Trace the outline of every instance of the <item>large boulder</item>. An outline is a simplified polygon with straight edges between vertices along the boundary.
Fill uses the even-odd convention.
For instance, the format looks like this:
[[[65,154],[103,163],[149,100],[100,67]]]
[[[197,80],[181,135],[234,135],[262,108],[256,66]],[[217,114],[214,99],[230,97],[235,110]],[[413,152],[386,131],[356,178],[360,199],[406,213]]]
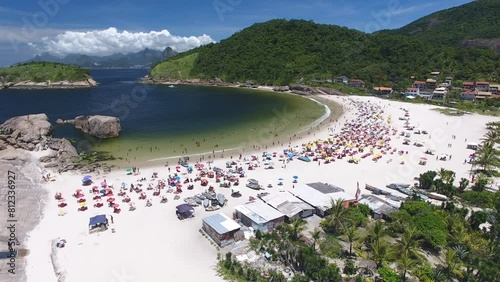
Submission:
[[[74,122],[76,128],[81,130],[85,133],[98,138],[110,138],[119,136],[121,129],[120,121],[117,117],[96,115],[94,116],[79,116],[75,118]]]
[[[4,122],[0,127],[0,139],[5,140],[7,144],[28,150],[33,150],[37,144],[45,140],[50,133],[52,128],[47,116],[44,114],[32,114],[34,115],[29,115],[14,117]]]

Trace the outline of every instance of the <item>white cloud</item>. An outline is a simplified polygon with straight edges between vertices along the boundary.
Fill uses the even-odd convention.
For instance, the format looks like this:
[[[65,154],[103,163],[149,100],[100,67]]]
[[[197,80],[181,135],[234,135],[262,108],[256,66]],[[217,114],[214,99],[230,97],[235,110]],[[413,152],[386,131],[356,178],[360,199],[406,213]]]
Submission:
[[[215,41],[210,36],[206,35],[185,37],[173,35],[167,30],[144,32],[131,32],[124,30],[119,32],[115,27],[111,27],[103,30],[79,31],[66,31],[54,37],[46,37],[42,38],[41,42],[35,43],[32,42],[29,44],[40,52],[47,52],[61,56],[68,54],[77,53],[91,55],[110,55],[116,53],[123,53],[136,52],[146,48],[162,50],[169,46],[175,50],[181,52],[210,43]]]

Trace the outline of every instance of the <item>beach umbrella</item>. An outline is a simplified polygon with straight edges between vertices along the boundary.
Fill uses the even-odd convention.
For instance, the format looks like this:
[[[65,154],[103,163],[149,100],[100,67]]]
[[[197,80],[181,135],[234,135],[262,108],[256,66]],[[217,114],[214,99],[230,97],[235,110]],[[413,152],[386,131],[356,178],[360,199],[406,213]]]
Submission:
[[[107,202],[112,202],[116,200],[113,198],[109,198],[108,197]]]
[[[289,158],[293,158],[294,156],[295,155],[291,153],[289,154],[288,155]]]
[[[122,182],[121,185],[121,187],[126,187],[126,183],[124,182]]]
[[[277,179],[280,181],[281,181],[285,180],[282,178]]]
[[[180,169],[180,166],[176,166],[176,169]]]
[[[83,191],[81,189],[77,189],[76,192],[77,193],[79,193]]]
[[[101,189],[100,192],[101,193],[105,193],[107,191],[105,189]]]
[[[126,171],[126,173],[131,173],[132,172],[132,168],[128,168],[124,171]]]
[[[119,207],[119,204],[113,204],[112,207],[115,208]]]
[[[101,186],[103,187],[107,186],[107,185],[106,181],[102,181],[104,182],[101,182]]]
[[[174,180],[175,178],[175,181],[179,181],[180,179],[180,177],[179,176],[175,176]]]
[[[89,179],[93,177],[89,175],[88,175],[86,175],[82,178],[85,179]]]
[[[293,179],[298,179],[300,177],[296,176],[293,176]]]
[[[86,202],[82,202],[78,204],[81,206],[82,207],[86,205]]]
[[[65,202],[65,199],[64,199],[57,200],[61,203]]]

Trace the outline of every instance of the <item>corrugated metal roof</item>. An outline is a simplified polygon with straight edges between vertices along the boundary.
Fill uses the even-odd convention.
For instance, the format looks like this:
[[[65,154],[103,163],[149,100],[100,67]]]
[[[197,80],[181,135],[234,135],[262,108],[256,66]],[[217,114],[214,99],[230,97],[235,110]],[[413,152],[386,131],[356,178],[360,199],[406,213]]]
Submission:
[[[284,216],[284,214],[265,203],[261,201],[256,201],[254,202],[238,206],[234,208],[249,218],[254,222],[258,224],[262,224],[276,219]]]
[[[358,201],[360,204],[364,204],[368,205],[370,209],[377,213],[382,214],[387,214],[396,210],[398,209],[391,204],[391,203],[373,195],[362,195],[360,200]]]
[[[331,206],[331,201],[341,199],[346,200],[350,200],[355,198],[344,192],[340,192],[332,193],[325,194],[309,186],[301,186],[291,190],[290,193],[291,193],[301,199],[305,202],[317,208],[323,210],[328,210]]]
[[[344,189],[337,186],[326,183],[317,182],[313,183],[310,183],[306,185],[309,186],[322,193],[327,194],[339,192],[345,192],[345,190]]]
[[[289,193],[281,193],[279,194],[273,194],[267,195],[262,198],[265,202],[274,208],[278,210],[284,214],[289,218],[290,218],[305,210],[312,210],[315,208]]]
[[[240,229],[240,225],[234,221],[224,214],[220,213],[218,213],[213,215],[203,218],[203,222],[205,223],[214,229],[217,233],[222,234],[223,234]]]

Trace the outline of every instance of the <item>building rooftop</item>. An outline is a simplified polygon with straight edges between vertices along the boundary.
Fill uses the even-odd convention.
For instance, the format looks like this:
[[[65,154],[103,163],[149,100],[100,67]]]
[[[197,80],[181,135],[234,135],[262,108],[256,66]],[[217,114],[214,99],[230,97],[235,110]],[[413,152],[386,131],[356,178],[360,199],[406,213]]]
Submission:
[[[219,234],[223,234],[234,231],[240,229],[240,225],[236,222],[224,214],[220,213],[218,213],[213,215],[203,218],[203,222],[210,226],[211,227]]]
[[[392,88],[390,87],[374,87],[373,89],[377,91],[392,91]]]
[[[339,187],[326,183],[317,182],[313,183],[310,183],[306,185],[324,194],[327,194],[339,192],[344,192],[345,190]]]
[[[381,214],[387,214],[391,212],[396,211],[398,207],[394,204],[380,198],[374,195],[373,195],[366,194],[361,196],[361,198],[357,201],[361,204],[365,204],[369,206],[371,210],[372,210],[376,213]]]
[[[332,207],[331,206],[332,200],[342,199],[347,200],[355,198],[349,195],[342,191],[337,192],[333,193],[323,193],[309,186],[303,185],[305,186],[300,186],[293,189],[289,192],[291,193],[305,202],[313,206],[324,211]]]
[[[298,198],[287,192],[286,193],[272,194],[267,195],[261,198],[264,201],[269,205],[286,215],[289,218],[293,217],[299,213],[305,210],[313,210],[314,207],[306,203]]]
[[[235,209],[249,218],[254,222],[258,224],[262,224],[276,219],[284,216],[284,214],[263,202],[258,200],[256,201],[235,207]]]

